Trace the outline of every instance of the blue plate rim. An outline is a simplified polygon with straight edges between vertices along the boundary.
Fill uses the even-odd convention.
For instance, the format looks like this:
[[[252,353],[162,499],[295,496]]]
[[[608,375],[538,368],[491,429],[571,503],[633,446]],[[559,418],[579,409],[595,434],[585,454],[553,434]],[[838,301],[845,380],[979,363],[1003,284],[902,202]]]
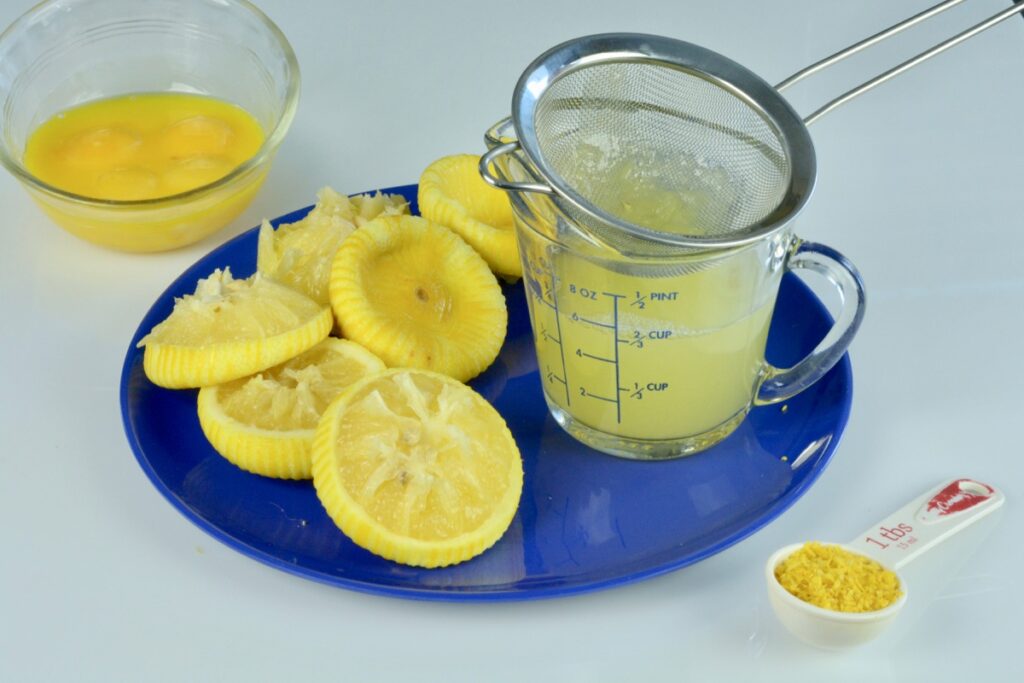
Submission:
[[[770,510],[759,519],[702,550],[684,557],[621,575],[589,581],[578,580],[571,584],[479,591],[386,585],[329,574],[288,562],[278,556],[259,550],[227,533],[194,511],[165,484],[149,461],[131,422],[129,411],[129,374],[137,352],[136,345],[143,335],[142,323],[150,317],[156,307],[176,290],[196,263],[192,263],[161,292],[143,316],[126,352],[122,365],[119,396],[123,428],[135,459],[154,487],[179,513],[208,535],[238,552],[265,565],[308,580],[369,594],[408,599],[450,602],[498,602],[548,599],[583,594],[634,583],[666,574],[699,562],[736,544],[760,530],[788,510],[817,480],[827,467],[841,441],[851,413],[854,387],[852,368],[847,352],[833,368],[844,374],[846,388],[830,439],[805,477],[776,500]],[[795,278],[794,284],[804,291],[819,315],[832,319],[826,307],[802,280]],[[218,245],[202,256],[199,260],[236,242],[248,239],[260,228],[255,226]],[[408,194],[416,189],[416,184],[380,188],[380,192]],[[272,221],[275,225],[283,219],[308,211],[311,205],[281,215]]]

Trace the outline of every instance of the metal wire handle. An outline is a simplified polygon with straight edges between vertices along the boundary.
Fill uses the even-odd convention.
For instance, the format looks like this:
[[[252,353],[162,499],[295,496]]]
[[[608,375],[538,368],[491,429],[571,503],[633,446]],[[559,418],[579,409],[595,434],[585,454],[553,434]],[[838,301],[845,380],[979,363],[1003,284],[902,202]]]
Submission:
[[[1015,15],[1024,11],[1024,0],[1021,0],[983,21],[866,81],[828,102],[803,119],[804,125],[810,125],[826,114],[894,77]],[[963,0],[945,0],[938,4],[816,62],[796,72],[776,85],[775,89],[780,92],[840,61],[960,4]],[[491,185],[505,190],[531,192],[552,195],[556,193],[550,186],[542,182],[516,182],[500,177],[492,171],[492,165],[501,157],[517,151],[520,147],[517,140],[491,148],[481,159],[479,166],[482,177]]]
[[[804,123],[809,125],[840,106],[900,74],[1017,14],[1024,11],[1024,0],[1020,0],[1010,7],[969,28],[836,97],[803,119]],[[858,52],[959,4],[964,0],[946,0],[930,8],[806,67],[777,84],[775,88],[780,92],[803,79],[828,67]]]

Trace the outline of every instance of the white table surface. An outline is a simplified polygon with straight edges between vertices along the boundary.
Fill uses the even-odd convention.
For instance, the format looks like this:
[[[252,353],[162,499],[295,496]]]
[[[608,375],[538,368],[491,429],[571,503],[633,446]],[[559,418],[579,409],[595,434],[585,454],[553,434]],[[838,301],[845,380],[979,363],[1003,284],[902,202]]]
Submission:
[[[851,350],[856,391],[850,423],[832,464],[802,499],[765,529],[714,557],[654,580],[572,598],[505,604],[422,603],[360,594],[300,579],[255,562],[203,534],[166,503],[140,471],[122,431],[117,393],[121,363],[131,333],[154,299],[177,274],[221,241],[259,222],[307,204],[322,184],[350,192],[415,181],[424,165],[443,154],[482,150],[481,133],[509,111],[513,83],[529,60],[556,42],[585,33],[620,30],[668,34],[719,50],[775,82],[808,62],[927,6],[930,0],[726,2],[669,1],[364,3],[263,0],[262,6],[291,39],[303,68],[301,108],[267,185],[244,216],[212,240],[173,253],[145,256],[109,252],[72,238],[46,221],[10,175],[0,175],[3,247],[0,251],[0,520],[0,680],[323,680],[568,681],[683,680],[1021,680],[1024,668],[1020,645],[1024,454],[1015,436],[1022,412],[1024,309],[1021,113],[1024,109],[1024,21],[1015,18],[833,113],[812,128],[819,155],[819,187],[799,226],[800,235],[838,247],[860,267],[870,293],[867,318]],[[773,618],[762,582],[762,564],[775,547],[807,539],[845,540],[943,478],[967,475],[1001,486],[1009,499],[1001,514],[937,557],[937,569],[906,572],[915,598],[892,632],[864,649],[839,654],[814,651],[793,640]],[[974,0],[791,91],[800,111],[1004,6],[1003,0]],[[0,26],[14,20],[33,0],[2,0]]]

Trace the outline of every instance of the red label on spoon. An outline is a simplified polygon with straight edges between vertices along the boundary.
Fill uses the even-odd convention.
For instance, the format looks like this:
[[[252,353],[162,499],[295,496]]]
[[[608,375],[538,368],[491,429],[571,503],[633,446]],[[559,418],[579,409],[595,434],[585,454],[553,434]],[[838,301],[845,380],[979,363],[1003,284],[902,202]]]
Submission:
[[[945,517],[961,512],[984,502],[990,498],[994,492],[993,488],[983,483],[968,479],[960,479],[951,483],[936,494],[924,504],[915,516],[917,520],[926,523],[935,522]]]

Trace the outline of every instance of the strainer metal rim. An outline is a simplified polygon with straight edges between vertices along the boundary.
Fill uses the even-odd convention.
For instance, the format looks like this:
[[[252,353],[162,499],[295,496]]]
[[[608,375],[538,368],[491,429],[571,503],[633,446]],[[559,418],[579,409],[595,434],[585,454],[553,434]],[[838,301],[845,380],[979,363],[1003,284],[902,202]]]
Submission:
[[[555,194],[553,199],[565,201],[576,210],[611,228],[621,230],[636,237],[672,246],[695,248],[723,248],[751,243],[784,227],[804,206],[812,193],[816,176],[816,158],[812,140],[804,121],[775,88],[747,68],[715,52],[691,43],[661,36],[635,33],[606,33],[584,36],[559,44],[540,55],[524,70],[513,91],[511,119],[520,145],[540,179],[547,183]],[[760,220],[726,235],[683,235],[653,230],[621,219],[599,208],[570,187],[544,158],[534,123],[537,105],[544,92],[559,79],[577,70],[594,65],[624,62],[644,62],[677,69],[715,84],[741,100],[761,117],[777,134],[791,169],[787,190],[776,208]]]

